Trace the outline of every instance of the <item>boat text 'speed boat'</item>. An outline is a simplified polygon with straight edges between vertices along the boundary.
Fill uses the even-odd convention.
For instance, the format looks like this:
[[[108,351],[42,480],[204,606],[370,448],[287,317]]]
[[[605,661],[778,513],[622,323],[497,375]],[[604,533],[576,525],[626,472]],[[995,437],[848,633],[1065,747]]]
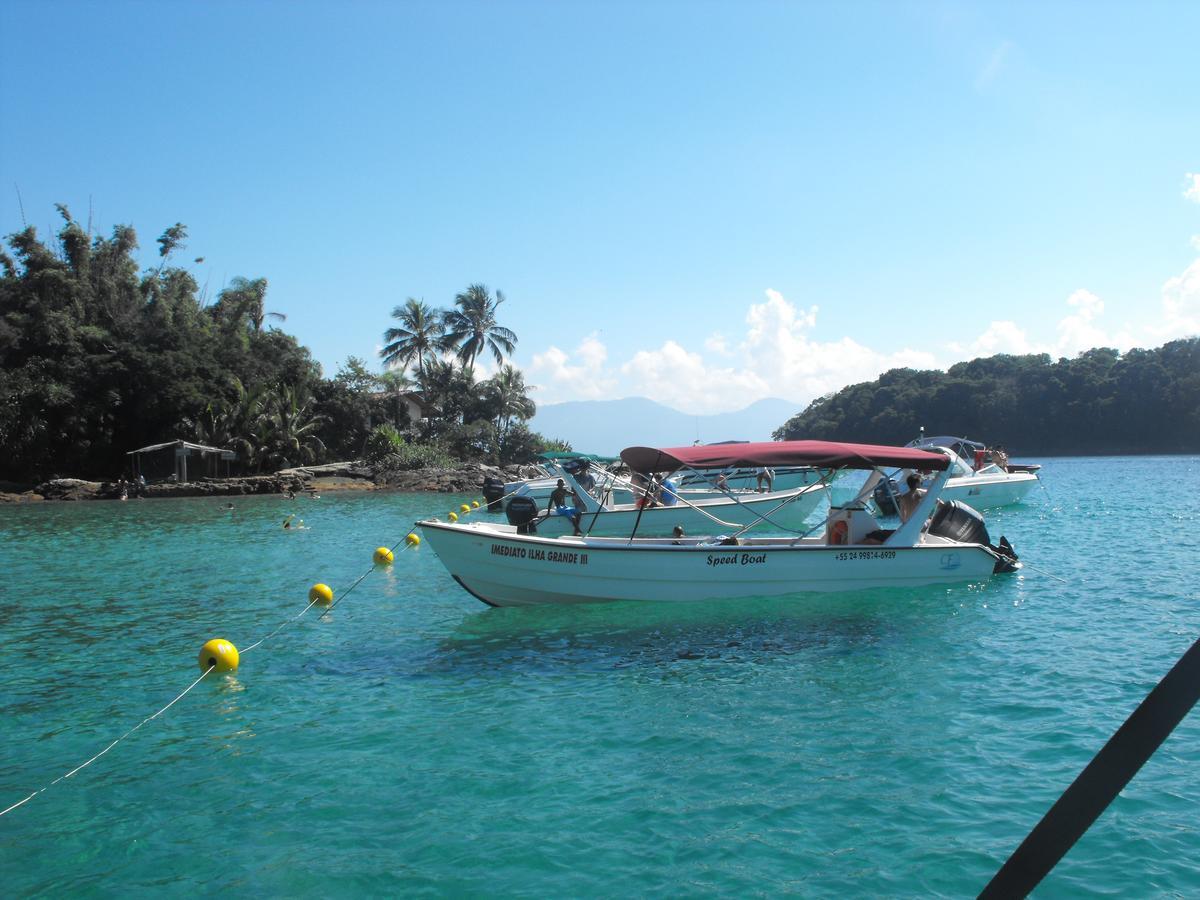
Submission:
[[[456,581],[478,599],[494,607],[627,600],[679,601],[781,595],[807,591],[839,591],[865,588],[977,581],[1020,566],[1006,540],[993,547],[979,514],[961,504],[937,502],[950,471],[948,455],[917,449],[816,441],[794,441],[663,449],[632,447],[621,454],[629,469],[645,477],[691,468],[810,465],[835,473],[844,469],[875,470],[857,497],[845,506],[833,507],[825,521],[798,535],[778,537],[743,537],[741,532],[703,537],[629,537],[561,536],[520,533],[517,526],[477,521],[467,523],[419,522],[428,542]],[[937,473],[926,494],[899,529],[883,530],[864,504],[886,467]]]

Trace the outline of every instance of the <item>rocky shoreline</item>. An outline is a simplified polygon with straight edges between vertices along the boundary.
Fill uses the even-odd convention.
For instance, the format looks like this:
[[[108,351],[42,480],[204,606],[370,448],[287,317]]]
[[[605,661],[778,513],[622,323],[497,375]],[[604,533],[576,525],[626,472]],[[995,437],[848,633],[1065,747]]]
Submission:
[[[435,468],[396,472],[377,473],[358,462],[343,462],[282,470],[274,474],[225,478],[208,478],[186,483],[159,482],[147,485],[140,496],[150,499],[169,497],[205,497],[277,494],[314,491],[319,493],[348,490],[448,493],[479,493],[485,477],[491,475],[510,480],[532,475],[531,466],[496,467],[483,464],[464,464],[451,468]],[[0,483],[0,503],[97,500],[120,500],[121,489],[118,483],[59,478],[34,486]]]

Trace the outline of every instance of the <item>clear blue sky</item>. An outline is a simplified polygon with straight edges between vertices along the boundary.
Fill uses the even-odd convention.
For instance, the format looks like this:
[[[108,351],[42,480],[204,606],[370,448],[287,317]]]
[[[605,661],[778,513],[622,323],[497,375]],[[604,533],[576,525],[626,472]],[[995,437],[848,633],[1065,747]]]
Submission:
[[[236,275],[270,279],[269,304],[331,374],[349,354],[374,358],[392,307],[412,295],[440,307],[475,280],[506,292],[501,318],[521,339],[514,358],[545,401],[641,394],[695,413],[737,408],[765,395],[801,401],[896,364],[937,365],[1005,349],[1071,354],[1094,343],[1151,346],[1200,328],[1200,4],[1020,3],[997,4],[565,3],[5,2],[0,5],[0,234],[28,222],[43,232],[60,227],[52,204],[62,202],[105,234],[118,222],[136,226],[147,266],[156,258],[155,237],[178,220],[190,228],[185,258],[211,293]]]

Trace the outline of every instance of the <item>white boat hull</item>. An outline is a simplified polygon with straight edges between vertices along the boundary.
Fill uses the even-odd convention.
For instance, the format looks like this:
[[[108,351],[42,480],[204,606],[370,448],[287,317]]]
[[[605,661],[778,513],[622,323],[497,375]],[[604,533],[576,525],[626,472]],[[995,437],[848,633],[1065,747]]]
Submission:
[[[1038,483],[1038,476],[1030,473],[998,473],[994,475],[985,473],[968,477],[950,478],[941,492],[941,497],[947,501],[958,500],[980,511],[1014,504],[1023,500]]]
[[[420,522],[428,543],[458,583],[479,600],[493,606],[536,606],[636,600],[666,602],[784,596],[804,592],[848,591],[878,587],[904,587],[986,580],[993,572],[997,557],[980,544],[954,544],[934,537],[915,547],[888,547],[876,545],[829,546],[818,542],[797,546],[786,539],[751,541],[742,546],[728,546],[570,537],[557,539],[506,534],[498,526],[481,523],[463,524]]]

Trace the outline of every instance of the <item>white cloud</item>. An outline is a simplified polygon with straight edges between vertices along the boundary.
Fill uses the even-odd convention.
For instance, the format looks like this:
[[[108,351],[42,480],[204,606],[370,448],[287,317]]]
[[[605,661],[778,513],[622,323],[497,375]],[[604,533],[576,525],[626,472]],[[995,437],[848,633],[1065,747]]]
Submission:
[[[881,353],[846,336],[827,341],[816,340],[819,306],[799,307],[771,288],[762,302],[749,304],[744,317],[745,331],[740,339],[719,332],[708,337],[699,353],[669,339],[656,348],[639,349],[623,362],[609,365],[607,347],[592,333],[569,355],[554,345],[533,358],[530,380],[539,385],[538,402],[642,395],[694,415],[736,410],[770,395],[802,403],[853,383],[872,380],[891,368],[943,369],[957,361],[1000,353],[1019,354],[1042,353],[1070,357],[1093,347],[1112,347],[1124,351],[1136,346],[1153,347],[1173,339],[1200,333],[1200,259],[1196,259],[1179,275],[1163,283],[1158,310],[1149,302],[1135,325],[1105,323],[1106,303],[1098,294],[1081,287],[1066,297],[1060,317],[1046,316],[1046,324],[993,320],[974,340],[946,345],[937,353],[906,347]],[[1036,325],[1046,336],[1038,341],[1028,331]]]
[[[953,354],[973,357],[1000,354],[1009,354],[1020,355],[1039,352],[1030,341],[1025,332],[1014,321],[992,321],[986,330],[976,339],[968,345],[953,343],[948,348]]]
[[[732,352],[729,347],[725,336],[719,333],[715,333],[705,340],[704,347],[711,352],[724,356],[729,356]]]
[[[594,333],[584,338],[575,351],[576,364],[572,364],[570,355],[553,345],[542,353],[534,355],[530,371],[532,381],[537,384],[539,391],[536,398],[538,402],[554,402],[573,399],[603,399],[609,396],[615,384],[615,379],[603,369],[607,358],[607,349]]]
[[[632,393],[643,394],[695,415],[738,409],[769,395],[804,401],[857,381],[870,380],[888,369],[898,367],[930,367],[937,364],[934,355],[906,348],[883,355],[846,337],[830,342],[814,341],[809,334],[816,326],[819,307],[799,309],[777,291],[768,289],[765,302],[750,305],[745,317],[747,329],[743,340],[732,349],[724,336],[709,337],[704,349],[733,360],[733,364],[713,367],[700,355],[669,340],[657,349],[639,351],[620,369]]]
[[[1067,304],[1077,311],[1063,318],[1057,325],[1059,337],[1055,349],[1063,356],[1073,356],[1084,350],[1109,344],[1109,337],[1095,322],[1104,313],[1104,302],[1094,294],[1084,289],[1078,289],[1067,298]]]
[[[1200,173],[1185,173],[1185,187],[1183,193],[1185,198],[1194,202],[1200,203]]]
[[[749,332],[741,347],[747,364],[771,383],[778,395],[799,398],[812,398],[856,381],[868,380],[891,368],[933,366],[936,361],[932,354],[905,348],[888,353],[879,353],[847,337],[831,342],[813,341],[809,334],[816,326],[819,309],[816,305],[800,312],[776,290],[767,290],[765,303],[751,305],[746,317]]]
[[[598,371],[603,365],[607,358],[607,350],[604,344],[599,341],[594,333],[585,338],[577,350],[577,354],[581,360],[585,369],[592,371]]]
[[[1193,235],[1190,240],[1190,243],[1194,250],[1200,251],[1200,235]]]
[[[1167,280],[1162,287],[1162,299],[1164,315],[1163,340],[1195,335],[1200,333],[1200,259],[1196,259],[1180,275]]]
[[[744,369],[709,367],[698,353],[690,352],[674,341],[668,340],[659,349],[639,351],[621,367],[621,372],[632,385],[632,393],[643,395],[688,413],[697,414],[742,408],[755,400],[769,395],[771,385],[755,373]]]

